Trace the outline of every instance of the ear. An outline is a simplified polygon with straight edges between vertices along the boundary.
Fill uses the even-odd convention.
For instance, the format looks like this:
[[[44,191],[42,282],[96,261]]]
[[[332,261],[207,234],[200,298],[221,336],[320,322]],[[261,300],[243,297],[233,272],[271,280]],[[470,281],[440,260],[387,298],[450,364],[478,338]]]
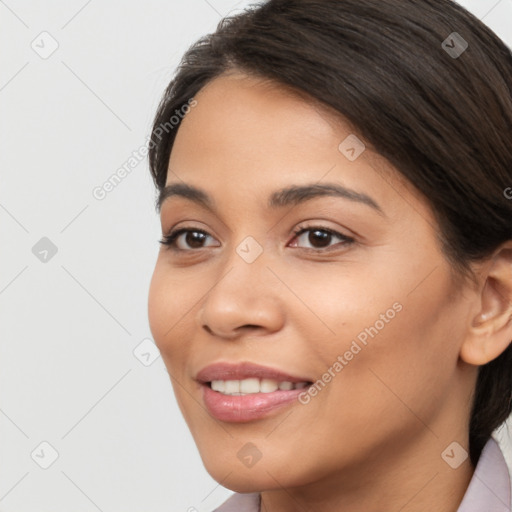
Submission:
[[[479,301],[478,312],[472,318],[472,323],[469,327],[468,333],[461,349],[460,355],[461,359],[470,364],[479,366],[484,365],[501,355],[512,342],[512,241],[508,240],[497,249],[492,257],[482,266],[483,285],[478,297]]]

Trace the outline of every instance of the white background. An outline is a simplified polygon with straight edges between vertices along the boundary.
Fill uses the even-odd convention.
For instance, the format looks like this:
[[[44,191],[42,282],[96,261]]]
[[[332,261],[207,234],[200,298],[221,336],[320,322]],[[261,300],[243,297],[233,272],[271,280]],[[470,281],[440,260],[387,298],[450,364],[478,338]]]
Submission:
[[[0,507],[4,512],[163,511],[211,510],[231,494],[207,475],[173,397],[171,385],[161,358],[146,367],[132,353],[143,340],[151,337],[147,319],[147,291],[158,248],[159,226],[154,207],[155,194],[145,159],[102,201],[93,198],[92,189],[101,185],[145,143],[156,106],[184,51],[200,36],[214,30],[221,17],[250,3],[221,0],[148,0],[144,2],[77,0],[47,2],[0,0],[0,106],[0,173],[0,226],[3,243],[0,252],[0,393]],[[512,46],[512,0],[470,0],[462,2]],[[44,263],[33,254],[32,247],[43,237],[49,238],[59,251]],[[51,448],[39,444],[45,440],[59,453],[56,461],[46,470],[37,465],[51,462]],[[59,48],[46,59],[34,51],[48,52],[53,44]]]

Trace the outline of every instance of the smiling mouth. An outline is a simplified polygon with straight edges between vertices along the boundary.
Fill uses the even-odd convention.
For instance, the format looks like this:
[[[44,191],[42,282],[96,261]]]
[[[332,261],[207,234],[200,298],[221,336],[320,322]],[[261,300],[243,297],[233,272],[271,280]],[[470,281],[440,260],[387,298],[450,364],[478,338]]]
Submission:
[[[279,369],[265,366],[245,361],[247,362],[217,362],[203,368],[196,374],[195,379],[200,386],[201,392],[201,398],[210,415],[221,421],[237,423],[245,423],[265,418],[278,413],[288,407],[302,403],[299,398],[313,383],[308,375],[295,375]]]
[[[313,383],[305,381],[291,382],[263,378],[261,379],[252,377],[239,380],[217,380],[202,382],[202,399],[209,413],[218,420],[233,423],[246,423],[262,419],[277,414],[285,408],[301,404],[300,396],[308,390]]]
[[[301,382],[279,381],[271,379],[248,378],[240,380],[214,380],[206,383],[212,390],[224,395],[233,396],[243,396],[251,394],[266,393],[272,393],[278,391],[290,391],[303,389],[313,384],[310,382]]]

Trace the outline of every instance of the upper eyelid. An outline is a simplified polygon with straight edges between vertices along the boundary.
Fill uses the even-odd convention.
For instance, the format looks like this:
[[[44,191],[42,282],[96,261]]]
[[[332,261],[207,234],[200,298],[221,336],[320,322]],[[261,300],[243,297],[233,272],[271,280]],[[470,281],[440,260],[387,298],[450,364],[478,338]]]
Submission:
[[[198,207],[203,210],[214,216],[215,220],[221,224],[223,228],[231,233],[232,231],[231,227],[227,225],[221,217],[214,211],[203,204],[199,202],[187,201],[190,205]],[[158,207],[158,211],[161,219],[162,220],[169,214],[175,213],[175,208],[167,206],[167,201],[164,201],[160,207]],[[182,197],[181,195],[177,197]]]
[[[336,229],[325,226],[315,224],[310,226],[301,226],[300,224],[292,230],[292,233],[296,235],[301,232],[312,230],[326,231],[333,234],[342,236],[348,238],[353,238],[351,235],[340,232]],[[184,232],[199,232],[204,233],[209,236],[215,237],[205,229],[193,226],[182,226],[184,227],[174,228],[170,229],[168,233],[163,236],[174,236],[178,234],[182,234]]]

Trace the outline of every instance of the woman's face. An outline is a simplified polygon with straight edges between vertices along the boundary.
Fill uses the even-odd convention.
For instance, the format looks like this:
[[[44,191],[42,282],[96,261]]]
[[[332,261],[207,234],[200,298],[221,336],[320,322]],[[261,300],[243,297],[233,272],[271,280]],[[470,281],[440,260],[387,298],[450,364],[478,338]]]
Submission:
[[[216,78],[196,95],[197,105],[190,110],[180,126],[170,158],[167,187],[162,197],[161,218],[163,236],[179,229],[189,229],[160,250],[150,289],[149,312],[151,329],[172,380],[178,402],[209,473],[228,488],[245,492],[310,484],[340,473],[359,481],[370,459],[374,469],[402,455],[441,459],[441,453],[452,441],[467,442],[468,403],[475,376],[458,356],[474,306],[470,294],[457,294],[450,267],[437,244],[438,226],[427,203],[382,158],[355,138],[348,125],[283,88],[240,75]],[[185,193],[184,185],[200,189],[204,197]]]

